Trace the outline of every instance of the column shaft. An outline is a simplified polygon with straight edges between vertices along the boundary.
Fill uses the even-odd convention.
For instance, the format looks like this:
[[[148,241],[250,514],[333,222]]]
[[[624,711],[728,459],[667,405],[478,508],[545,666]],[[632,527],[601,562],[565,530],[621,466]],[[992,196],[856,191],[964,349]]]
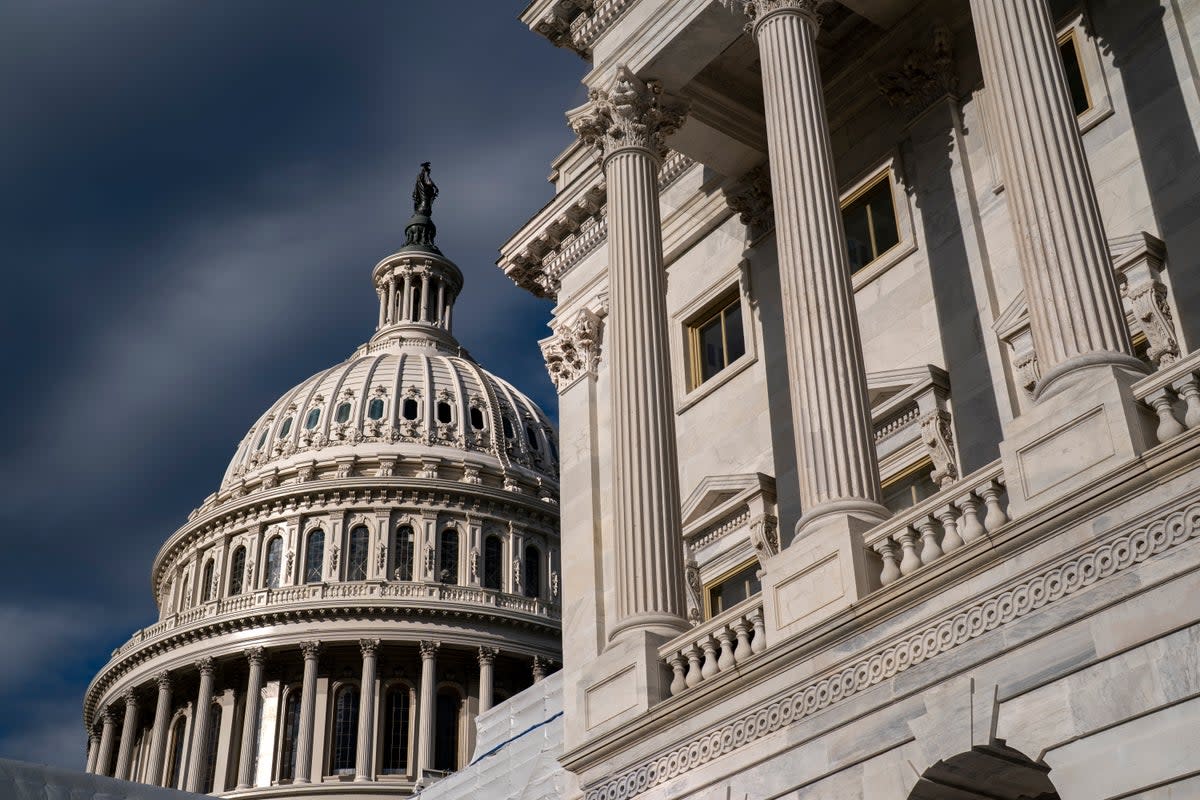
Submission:
[[[315,640],[301,643],[304,659],[304,663],[298,740],[296,749],[295,783],[310,783],[313,746],[317,669],[320,645]]]
[[[95,773],[104,776],[111,776],[110,768],[115,735],[115,718],[110,709],[104,709],[102,730],[95,768]]]
[[[498,651],[494,648],[481,647],[479,651],[479,713],[487,712],[492,706],[494,694],[494,661]]]
[[[393,323],[395,321],[396,295],[396,284],[395,277],[393,276],[388,278],[386,290],[386,313],[382,315],[380,326]]]
[[[153,724],[146,783],[157,786],[162,785],[162,771],[166,748],[166,741],[170,722],[172,699],[172,686],[169,674],[164,672],[157,676],[158,693]]]
[[[189,761],[186,791],[197,793],[205,792],[204,779],[207,768],[211,718],[211,712],[214,678],[214,666],[211,658],[203,658],[198,664],[200,675],[199,687],[194,715],[191,754]]]
[[[125,714],[114,777],[120,780],[129,780],[133,750],[137,734],[138,712],[138,702],[132,690],[125,694]]]
[[[421,275],[421,291],[420,296],[419,309],[415,317],[415,321],[422,322],[426,321],[430,299],[430,275],[427,273]]]
[[[403,295],[399,301],[402,308],[401,318],[406,321],[411,321],[412,317],[411,301],[412,291],[412,276],[410,272],[404,272]]]
[[[425,770],[432,769],[434,760],[435,708],[436,654],[440,643],[424,641],[420,643],[422,664],[418,726],[418,779]]]
[[[239,763],[237,790],[251,788],[256,780],[254,774],[256,750],[258,742],[258,725],[262,699],[261,695],[264,663],[263,649],[259,646],[246,650],[249,668]]]
[[[89,735],[89,742],[85,772],[90,774],[96,772],[96,765],[98,757],[100,745],[100,737],[93,733]]]
[[[377,639],[364,639],[359,641],[363,659],[360,687],[359,724],[356,758],[356,770],[355,781],[370,781],[374,779],[373,755],[374,709],[376,670],[376,654],[381,641]]]
[[[1074,110],[1070,100],[1052,21],[1045,0],[970,0],[983,71],[1000,145],[1002,164],[1030,316],[1031,335],[1043,378],[1036,391],[1040,394],[1061,375],[1087,363],[1116,363],[1135,367],[1123,310],[1115,282],[1111,258]]]
[[[803,523],[826,513],[858,512],[883,519],[877,463],[861,347],[815,41],[818,25],[813,4],[801,0],[759,17],[754,30],[761,58],[787,358]]]

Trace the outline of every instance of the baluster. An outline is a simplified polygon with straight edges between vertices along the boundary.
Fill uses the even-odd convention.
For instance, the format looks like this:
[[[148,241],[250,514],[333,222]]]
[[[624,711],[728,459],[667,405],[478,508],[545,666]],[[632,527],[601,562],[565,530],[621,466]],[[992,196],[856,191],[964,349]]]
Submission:
[[[710,635],[703,638],[700,643],[704,653],[704,660],[701,672],[702,677],[707,680],[718,674],[719,670],[717,662],[716,643],[713,637]]]
[[[939,546],[936,538],[937,530],[937,525],[932,517],[926,516],[914,523],[920,535],[923,547],[920,554],[920,558],[923,565],[928,565],[942,556],[943,552]]]
[[[1159,422],[1156,433],[1159,442],[1164,443],[1181,434],[1186,430],[1176,417],[1173,407],[1173,395],[1167,388],[1162,387],[1146,398],[1146,402],[1150,404],[1158,416]]]
[[[962,515],[961,520],[962,524],[960,535],[965,544],[969,544],[985,537],[986,533],[985,529],[979,518],[979,503],[974,493],[969,493],[958,502]]]
[[[740,664],[749,658],[753,653],[750,642],[750,623],[744,618],[739,618],[733,622],[732,626],[737,638],[737,646],[733,653],[736,664]]]
[[[733,652],[733,635],[728,628],[723,628],[715,634],[720,643],[720,656],[718,660],[717,665],[720,671],[726,671],[732,668],[735,664],[735,660]]]
[[[1174,383],[1173,387],[1186,404],[1186,410],[1184,424],[1189,430],[1200,425],[1200,385],[1195,374],[1190,374],[1184,378]]]
[[[880,582],[882,586],[886,586],[898,580],[902,575],[898,561],[896,545],[889,539],[884,539],[876,544],[873,549],[879,554],[883,562],[883,568],[880,574]]]
[[[948,504],[935,513],[943,528],[942,549],[944,553],[949,553],[963,546],[964,542],[959,533],[957,522],[956,510],[953,504]]]
[[[907,527],[895,535],[901,546],[903,553],[900,565],[901,575],[908,575],[918,570],[922,565],[921,559],[916,550],[916,534],[911,528]]]
[[[987,512],[984,521],[984,526],[987,532],[993,532],[1008,522],[1009,518],[1002,507],[999,499],[1001,487],[998,481],[994,479],[983,487],[980,491],[987,508]]]
[[[701,669],[700,656],[700,652],[695,644],[690,644],[685,648],[684,653],[688,661],[688,670],[685,677],[686,686],[689,688],[699,684],[703,679]]]
[[[766,643],[765,626],[762,614],[761,609],[756,609],[750,613],[750,617],[754,631],[754,635],[751,646],[752,652],[757,654],[765,650],[767,645]]]
[[[673,678],[670,688],[671,695],[676,695],[684,691],[687,687],[683,662],[680,652],[674,652],[669,656],[668,661],[673,673]]]

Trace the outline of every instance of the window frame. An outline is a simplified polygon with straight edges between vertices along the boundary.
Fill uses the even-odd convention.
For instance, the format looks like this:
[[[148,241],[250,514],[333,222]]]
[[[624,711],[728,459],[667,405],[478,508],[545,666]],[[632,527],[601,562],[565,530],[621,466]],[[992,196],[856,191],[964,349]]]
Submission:
[[[743,561],[702,583],[702,601],[703,607],[702,611],[705,623],[710,620],[762,595],[761,579],[758,593],[750,595],[744,600],[714,614],[711,599],[711,590],[741,572],[752,566],[761,566],[756,556]]]
[[[889,181],[898,237],[897,243],[885,251],[880,252],[874,259],[850,275],[852,290],[856,293],[895,266],[904,261],[918,249],[909,197],[898,151],[893,151],[884,158],[875,162],[844,187],[839,193],[839,212],[844,225],[844,215],[847,207],[885,180]]]
[[[676,331],[671,341],[673,363],[683,365],[682,369],[674,369],[675,405],[676,414],[682,414],[743,372],[758,360],[757,314],[750,281],[750,262],[742,258],[733,268],[727,271],[690,299],[673,316],[673,325]],[[727,309],[735,298],[741,304],[742,330],[744,349],[742,356],[730,362],[706,381],[694,385],[693,377],[696,367],[692,359],[692,329],[713,316],[712,312]]]
[[[928,455],[923,455],[912,463],[906,463],[898,469],[886,474],[886,478],[881,475],[880,486],[881,497],[887,493],[889,487],[893,487],[911,478],[919,473],[923,473],[927,479],[933,468],[933,462]],[[929,498],[923,498],[912,505],[894,512],[896,514],[903,514],[905,510],[919,504]],[[935,495],[940,489],[935,485]]]
[[[1103,62],[1095,38],[1088,33],[1089,23],[1083,10],[1076,9],[1058,21],[1055,30],[1056,46],[1069,38],[1073,39],[1086,93],[1090,104],[1089,108],[1076,116],[1081,134],[1085,134],[1114,113]]]
[[[851,275],[855,275],[869,268],[881,259],[888,257],[892,250],[902,246],[903,240],[899,211],[897,207],[894,181],[889,168],[880,171],[861,185],[850,194],[840,199],[839,208],[844,225],[847,213],[855,204],[886,182],[890,190],[889,195],[891,202],[892,215],[897,233],[897,241],[885,249],[880,250],[876,238],[874,221],[870,206],[867,207],[868,217],[868,226],[873,257],[856,270],[851,271]]]
[[[728,312],[736,306],[744,319],[744,305],[739,292],[734,288],[711,306],[708,311],[689,322],[687,326],[688,333],[689,391],[693,391],[726,370],[745,354],[744,323],[743,327],[743,353],[731,360],[729,356],[729,327],[727,323]],[[702,332],[714,322],[720,320],[723,365],[705,380],[703,374]]]

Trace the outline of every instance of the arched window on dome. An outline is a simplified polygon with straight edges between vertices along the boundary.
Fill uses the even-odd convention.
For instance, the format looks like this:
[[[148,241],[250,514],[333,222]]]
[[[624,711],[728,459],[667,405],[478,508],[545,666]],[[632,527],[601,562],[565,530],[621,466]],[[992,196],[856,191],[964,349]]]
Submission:
[[[261,433],[255,447],[256,450],[261,450],[264,446],[268,437],[269,433],[269,428],[264,428]]]
[[[337,406],[335,413],[335,423],[344,424],[349,421],[352,408],[352,404],[348,401],[344,401]]]
[[[350,531],[347,566],[347,581],[359,581],[366,580],[369,555],[369,532],[366,526],[358,525]]]
[[[307,534],[305,548],[304,583],[320,583],[322,579],[322,573],[324,553],[325,535],[323,530],[318,528],[311,531]]]
[[[229,579],[229,592],[230,596],[240,595],[243,590],[244,575],[246,568],[246,547],[239,545],[234,551],[231,560]]]
[[[182,583],[178,606],[179,610],[183,610],[191,606],[191,594],[190,575],[185,574]]]
[[[529,545],[525,547],[524,560],[524,595],[535,599],[541,595],[542,572],[541,563],[541,552],[535,545]]]
[[[477,406],[471,406],[469,415],[471,427],[476,430],[483,430],[485,426],[485,417],[482,409]]]
[[[206,562],[202,572],[201,599],[203,603],[213,599],[213,584],[214,560],[210,558]]]
[[[439,401],[436,406],[436,413],[437,421],[442,424],[450,424],[453,420],[453,411],[451,405],[447,402],[443,401]]]
[[[331,768],[332,774],[337,774],[343,770],[354,770],[357,745],[358,716],[359,712],[359,695],[357,686],[347,684],[340,687],[336,692],[334,704],[334,719],[332,741]]]
[[[535,430],[532,425],[526,424],[525,429],[528,443],[531,449],[535,451],[540,451],[540,444]]]
[[[284,709],[282,730],[281,734],[280,759],[278,767],[278,780],[282,782],[289,782],[294,778],[295,772],[299,727],[301,691],[297,685],[288,689],[284,702]]]
[[[387,690],[383,708],[383,739],[382,770],[383,774],[408,774],[410,731],[412,721],[412,687],[402,683],[396,683]]]
[[[414,421],[418,419],[419,413],[419,406],[417,400],[413,398],[407,398],[403,401],[402,408],[402,414],[404,419],[408,421]]]
[[[454,527],[448,527],[441,532],[440,539],[440,554],[438,580],[444,584],[457,584],[459,571],[459,533]]]
[[[281,427],[277,438],[281,440],[285,439],[290,433],[293,424],[294,418],[290,416],[285,419]]]
[[[499,536],[492,534],[485,537],[483,555],[483,588],[492,589],[498,591],[502,589],[503,569],[503,543]]]
[[[394,532],[393,550],[395,562],[395,579],[402,581],[413,581],[415,544],[413,527],[406,525],[401,525]]]
[[[211,794],[216,787],[214,787],[221,722],[222,708],[220,704],[213,703],[211,711],[207,748],[207,757],[203,783],[201,791],[205,794]]]
[[[434,764],[434,770],[454,771],[460,768],[460,730],[462,725],[461,714],[463,699],[461,693],[451,686],[443,686],[438,691],[436,701],[436,722]]]
[[[321,412],[321,407],[315,407],[310,409],[306,416],[304,425],[305,429],[310,430],[315,429],[320,420]]]
[[[281,536],[275,536],[269,541],[267,548],[265,581],[268,588],[277,588],[281,585],[282,571],[282,555],[283,541]]]
[[[503,433],[506,439],[512,439],[514,436],[514,430],[511,422],[507,416],[502,416],[502,425]]]
[[[383,399],[377,397],[370,400],[368,407],[368,418],[372,420],[379,420],[384,416],[385,406]]]
[[[169,754],[169,760],[167,764],[165,787],[183,789],[182,783],[186,737],[186,731],[187,721],[185,716],[181,714],[172,725]]]

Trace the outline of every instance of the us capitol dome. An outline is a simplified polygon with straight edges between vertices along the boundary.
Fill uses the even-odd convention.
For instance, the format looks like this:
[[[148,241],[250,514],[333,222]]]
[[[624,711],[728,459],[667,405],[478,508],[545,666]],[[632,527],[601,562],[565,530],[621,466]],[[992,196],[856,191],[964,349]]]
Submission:
[[[372,277],[380,302],[376,333],[348,358],[289,389],[246,431],[217,490],[164,542],[153,563],[151,582],[160,618],[118,647],[85,692],[89,772],[196,792],[253,797],[323,797],[402,796],[468,763],[473,750],[474,716],[538,681],[560,661],[557,447],[552,423],[529,398],[473,361],[452,334],[452,307],[463,287],[463,273],[437,249],[431,210],[437,191],[426,163],[418,176],[404,247],[375,266]]]

